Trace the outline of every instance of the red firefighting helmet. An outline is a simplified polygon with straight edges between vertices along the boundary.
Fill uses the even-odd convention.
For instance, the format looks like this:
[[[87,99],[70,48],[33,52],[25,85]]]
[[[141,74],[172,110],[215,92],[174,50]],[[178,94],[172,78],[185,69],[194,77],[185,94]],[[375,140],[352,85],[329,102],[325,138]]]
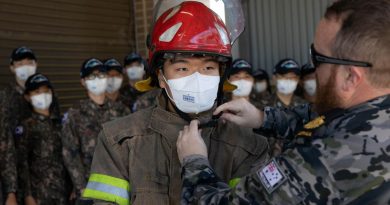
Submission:
[[[149,75],[153,78],[136,84],[137,89],[144,91],[150,89],[150,85],[155,86],[157,83],[156,70],[162,67],[164,60],[177,54],[185,55],[206,56],[214,56],[219,61],[225,65],[225,71],[230,67],[232,55],[231,54],[231,43],[230,34],[223,21],[217,14],[202,3],[194,1],[186,1],[169,9],[162,13],[154,24],[148,43],[149,51]]]

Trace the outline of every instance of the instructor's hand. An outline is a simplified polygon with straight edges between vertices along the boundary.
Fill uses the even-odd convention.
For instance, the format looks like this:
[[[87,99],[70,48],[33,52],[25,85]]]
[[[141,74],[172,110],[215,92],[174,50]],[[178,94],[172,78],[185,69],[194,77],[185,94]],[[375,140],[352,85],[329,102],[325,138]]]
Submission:
[[[201,130],[198,129],[199,121],[197,120],[192,120],[189,126],[184,126],[184,128],[179,134],[176,145],[177,145],[178,156],[181,164],[183,163],[183,159],[188,156],[193,155],[201,155],[207,157],[207,149],[205,144],[201,136]]]
[[[214,115],[218,115],[221,112],[223,112],[221,119],[237,124],[237,125],[252,128],[258,128],[262,125],[264,116],[263,112],[259,110],[248,101],[244,99],[240,99],[234,100],[226,103],[220,106],[215,110]]]

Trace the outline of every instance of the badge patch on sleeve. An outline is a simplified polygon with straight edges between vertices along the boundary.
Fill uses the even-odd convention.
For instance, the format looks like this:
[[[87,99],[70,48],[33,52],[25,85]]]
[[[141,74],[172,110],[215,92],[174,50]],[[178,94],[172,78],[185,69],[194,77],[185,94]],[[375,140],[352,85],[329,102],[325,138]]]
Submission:
[[[270,194],[274,191],[282,184],[287,180],[287,178],[275,160],[273,159],[265,166],[261,168],[257,171],[257,174],[264,187],[268,193],[269,194]]]

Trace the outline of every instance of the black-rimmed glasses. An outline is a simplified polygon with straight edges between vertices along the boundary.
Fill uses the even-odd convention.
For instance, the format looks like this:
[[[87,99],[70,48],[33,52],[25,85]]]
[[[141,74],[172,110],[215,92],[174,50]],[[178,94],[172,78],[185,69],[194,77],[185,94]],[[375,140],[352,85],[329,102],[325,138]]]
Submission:
[[[361,67],[372,67],[372,64],[367,62],[356,61],[352,60],[340,59],[326,56],[319,53],[315,50],[314,45],[315,44],[312,44],[310,49],[310,53],[313,65],[316,67],[323,63],[333,64],[342,65],[349,65]]]

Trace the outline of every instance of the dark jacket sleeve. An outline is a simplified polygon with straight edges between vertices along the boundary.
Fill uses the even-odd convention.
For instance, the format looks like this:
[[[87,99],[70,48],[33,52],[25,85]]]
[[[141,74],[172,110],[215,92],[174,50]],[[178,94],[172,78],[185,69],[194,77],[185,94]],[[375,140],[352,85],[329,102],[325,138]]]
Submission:
[[[80,137],[77,130],[78,123],[77,122],[77,117],[78,113],[74,110],[71,109],[68,113],[68,116],[63,125],[62,132],[62,146],[63,144],[62,152],[64,163],[70,175],[73,185],[78,192],[85,188],[86,184],[85,174],[87,170],[85,170],[81,157],[81,152]]]
[[[265,185],[267,180],[261,179],[266,182],[261,182],[260,175],[265,172],[265,166],[260,167],[256,170],[253,170],[244,177],[243,177],[233,186],[227,184],[218,178],[205,157],[197,157],[193,155],[184,159],[184,165],[182,171],[182,177],[183,183],[181,204],[237,204],[241,205],[249,204],[253,205],[262,204],[282,205],[287,204],[295,205],[303,202],[307,196],[307,192],[299,182],[291,179],[285,175],[284,178],[286,180],[280,182],[280,185],[273,190],[266,190]],[[287,170],[279,165],[278,170],[281,173],[287,173]],[[275,158],[269,161],[276,163],[277,160]]]
[[[2,183],[4,193],[16,193],[17,183],[16,159],[16,154],[14,138],[12,134],[6,125],[10,121],[7,117],[9,113],[5,105],[0,108],[1,111],[0,116],[0,180]],[[0,104],[3,105],[9,103],[5,99],[4,92],[0,92]]]
[[[18,172],[19,178],[21,181],[22,186],[21,188],[24,192],[25,196],[30,196],[32,195],[30,171],[29,172],[30,165],[29,161],[29,157],[31,150],[31,149],[34,145],[32,143],[29,129],[27,124],[23,122],[24,131],[23,135],[18,142],[18,146],[19,145],[17,150],[18,154]]]
[[[16,159],[16,153],[14,141],[12,134],[5,134],[5,130],[2,130],[0,138],[5,138],[0,140],[0,181],[2,182],[3,188],[3,192],[6,193],[14,193],[16,192],[17,182]]]
[[[99,133],[97,145],[95,151],[91,168],[91,174],[86,188],[83,194],[83,198],[93,199],[96,205],[130,204],[131,198],[130,196],[131,186],[129,182],[127,167],[126,163],[128,158],[128,150],[123,146],[109,138],[102,132]]]
[[[255,175],[249,175],[244,177],[232,188],[221,180],[216,175],[214,171],[210,166],[206,157],[197,157],[189,160],[185,159],[185,164],[182,171],[183,186],[182,191],[181,204],[255,204],[263,204],[262,190],[258,183],[260,183]]]
[[[319,115],[313,111],[311,105],[307,104],[304,104],[290,109],[283,108],[265,107],[264,110],[264,121],[260,129],[256,129],[255,132],[260,133],[266,136],[269,135],[266,133],[273,133],[276,131],[278,135],[285,139],[290,139],[295,136],[296,133],[302,129],[305,124],[313,119]]]

